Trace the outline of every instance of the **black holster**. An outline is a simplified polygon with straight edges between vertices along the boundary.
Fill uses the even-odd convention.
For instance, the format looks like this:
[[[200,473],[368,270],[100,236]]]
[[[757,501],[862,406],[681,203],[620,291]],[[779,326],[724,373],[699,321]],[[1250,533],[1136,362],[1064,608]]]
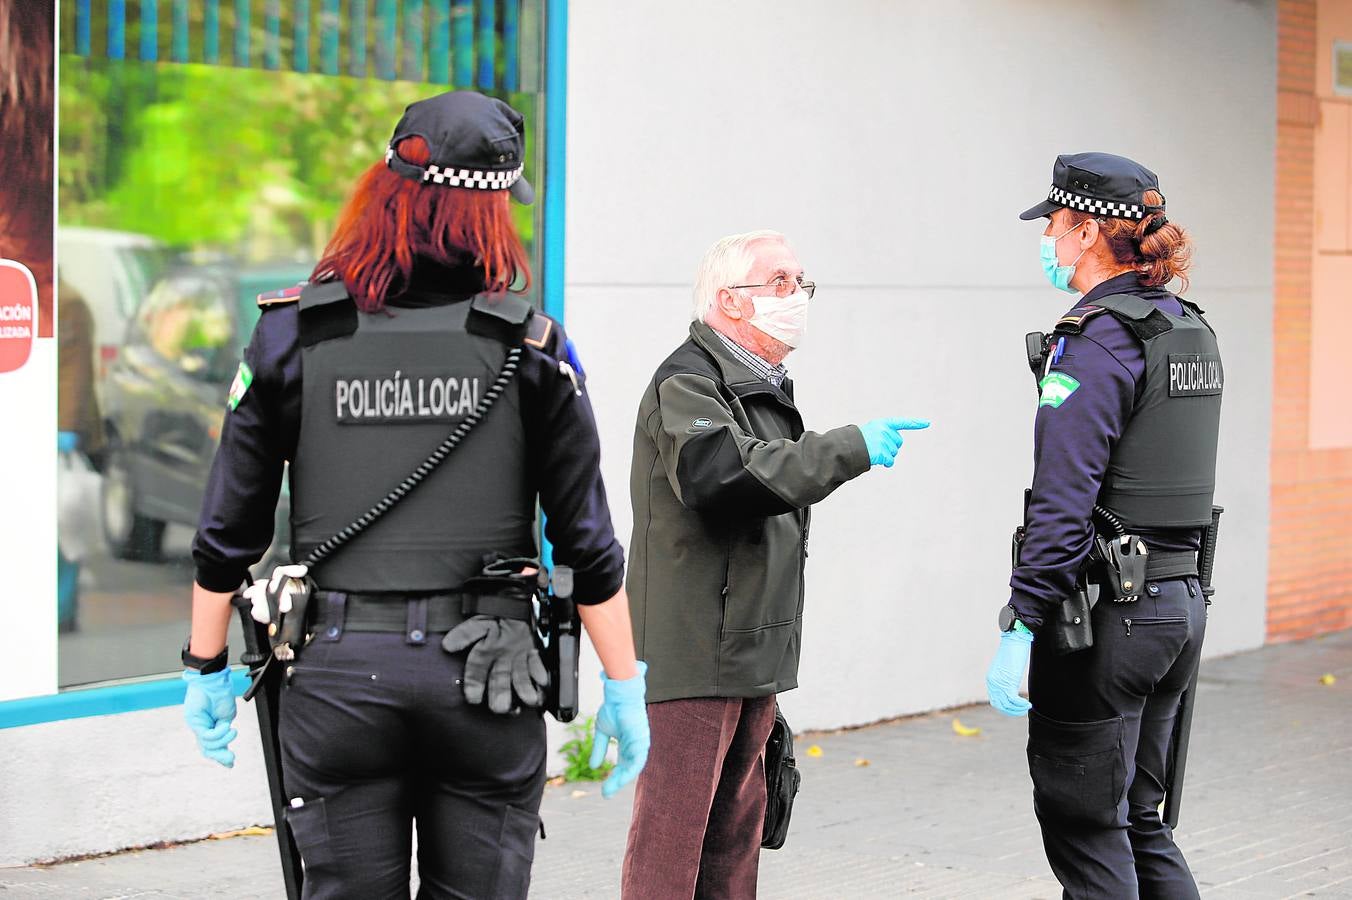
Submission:
[[[1139,537],[1129,534],[1120,534],[1109,537],[1096,537],[1091,555],[1091,570],[1101,585],[1107,598],[1115,602],[1135,602],[1144,589],[1148,572],[1149,552],[1147,546]]]
[[[1098,599],[1099,593],[1098,585],[1090,583],[1082,572],[1076,582],[1076,589],[1058,605],[1055,618],[1044,623],[1043,630],[1050,632],[1056,652],[1063,655],[1093,647],[1091,612]],[[1026,488],[1024,503],[1024,523],[1015,528],[1013,535],[1011,556],[1014,569],[1020,565],[1022,547],[1026,537],[1027,510],[1031,497],[1031,490]]]
[[[578,714],[580,620],[573,597],[573,569],[555,565],[551,579],[541,570],[540,580],[541,584],[534,632],[549,678],[545,709],[559,722],[571,722]]]
[[[1056,652],[1062,655],[1087,649],[1093,646],[1093,636],[1091,613],[1099,594],[1099,586],[1085,581],[1082,574],[1073,593],[1058,604],[1056,617],[1050,624]]]

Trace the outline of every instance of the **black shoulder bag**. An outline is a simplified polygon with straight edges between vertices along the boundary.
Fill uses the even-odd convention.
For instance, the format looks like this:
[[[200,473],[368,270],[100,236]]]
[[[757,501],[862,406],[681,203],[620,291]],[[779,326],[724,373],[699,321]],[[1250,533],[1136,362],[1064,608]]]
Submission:
[[[776,705],[774,722],[766,745],[764,762],[767,793],[767,801],[761,845],[765,849],[780,849],[785,843],[794,800],[800,785],[800,774],[796,766],[793,745],[793,734],[781,710]]]

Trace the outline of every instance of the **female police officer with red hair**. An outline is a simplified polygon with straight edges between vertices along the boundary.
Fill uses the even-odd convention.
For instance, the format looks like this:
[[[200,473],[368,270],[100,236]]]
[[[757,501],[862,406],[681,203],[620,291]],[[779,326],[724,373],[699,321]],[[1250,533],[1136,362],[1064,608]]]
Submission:
[[[524,122],[509,105],[473,92],[451,92],[413,103],[398,123],[387,156],[362,176],[309,286],[268,297],[233,388],[193,550],[196,567],[190,645],[185,649],[186,717],[205,755],[229,767],[235,707],[224,653],[231,595],[269,544],[284,462],[290,460],[293,557],[302,560],[380,501],[461,424],[473,425],[453,452],[384,516],[320,563],[281,572],[281,582],[309,588],[307,634],[286,669],[279,723],[289,826],[304,862],[304,897],[408,897],[412,822],[418,823],[420,897],[525,897],[545,772],[545,730],[539,712],[545,681],[526,623],[465,602],[464,590],[494,557],[520,559],[536,556],[533,525],[538,497],[556,562],[575,572],[574,600],[604,666],[605,702],[598,716],[598,745],[618,737],[621,763],[604,790],[609,795],[641,770],[648,746],[643,667],[635,659],[622,580],[623,554],[614,536],[599,470],[599,444],[581,370],[558,323],[536,312],[510,290],[530,284],[526,255],[513,225],[507,195],[529,203],[533,192],[522,178]],[[488,677],[475,658],[495,661]]]
[[[1038,371],[1040,394],[1035,427],[1035,471],[1009,605],[1001,612],[1002,644],[987,676],[991,705],[1012,716],[1030,713],[1028,752],[1036,811],[1050,865],[1070,898],[1197,897],[1197,888],[1169,827],[1159,818],[1174,720],[1200,654],[1207,619],[1197,562],[1203,528],[1211,522],[1223,374],[1216,338],[1198,307],[1166,290],[1176,277],[1186,290],[1191,243],[1183,229],[1169,220],[1155,174],[1132,160],[1101,152],[1058,157],[1048,198],[1021,215],[1048,220],[1041,239],[1043,272],[1055,288],[1084,295],[1058,323]],[[1031,654],[1030,702],[1017,696]]]

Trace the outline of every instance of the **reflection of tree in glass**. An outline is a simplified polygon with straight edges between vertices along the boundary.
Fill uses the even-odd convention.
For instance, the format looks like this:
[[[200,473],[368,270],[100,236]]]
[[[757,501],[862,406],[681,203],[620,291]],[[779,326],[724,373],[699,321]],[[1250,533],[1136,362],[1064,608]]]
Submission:
[[[88,225],[149,234],[173,246],[215,249],[243,260],[316,257],[350,188],[363,170],[384,155],[386,136],[408,102],[444,90],[444,86],[196,65],[157,65],[89,59],[66,55],[60,69],[60,213],[62,225]],[[527,242],[534,231],[531,209],[521,208],[519,224]],[[534,108],[533,97],[517,94],[506,98],[525,109]]]

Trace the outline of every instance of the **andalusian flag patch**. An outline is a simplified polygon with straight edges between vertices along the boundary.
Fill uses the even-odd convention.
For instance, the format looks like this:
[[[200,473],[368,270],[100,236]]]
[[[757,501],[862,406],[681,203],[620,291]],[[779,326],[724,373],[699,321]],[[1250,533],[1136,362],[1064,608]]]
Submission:
[[[232,412],[236,409],[252,383],[253,373],[247,364],[242,360],[232,383],[228,397],[228,407]]]
[[[1044,377],[1039,384],[1041,389],[1039,407],[1049,406],[1053,408],[1059,408],[1080,386],[1080,382],[1071,376],[1063,372],[1051,372]]]

